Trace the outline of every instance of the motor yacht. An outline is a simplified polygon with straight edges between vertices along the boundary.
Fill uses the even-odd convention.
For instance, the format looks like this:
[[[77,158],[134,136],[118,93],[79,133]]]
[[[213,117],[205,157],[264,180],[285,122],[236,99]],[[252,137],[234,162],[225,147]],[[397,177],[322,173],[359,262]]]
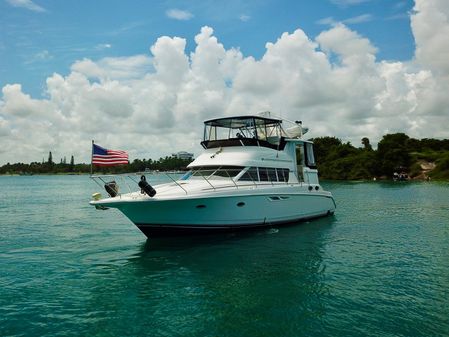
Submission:
[[[333,214],[336,208],[333,196],[320,185],[313,150],[313,143],[302,138],[307,129],[299,122],[294,122],[292,127],[285,128],[284,120],[268,116],[253,115],[218,118],[204,121],[204,135],[201,144],[204,150],[195,160],[188,165],[188,172],[181,176],[167,175],[169,182],[153,185],[151,174],[128,175],[132,182],[123,184],[111,176],[91,176],[100,186],[105,187],[108,196],[104,197],[97,192],[89,203],[99,209],[117,208],[126,216],[148,237],[162,236],[215,231],[228,231],[281,225]],[[129,192],[123,193],[124,188],[128,187]]]

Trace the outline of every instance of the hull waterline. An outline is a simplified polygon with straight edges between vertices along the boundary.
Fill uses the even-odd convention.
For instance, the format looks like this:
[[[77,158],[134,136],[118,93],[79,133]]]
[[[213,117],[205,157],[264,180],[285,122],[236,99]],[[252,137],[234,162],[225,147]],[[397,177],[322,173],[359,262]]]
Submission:
[[[333,214],[335,210],[335,204],[333,198],[325,193],[312,193],[294,194],[277,193],[254,195],[241,195],[215,196],[169,200],[162,200],[150,199],[141,202],[129,201],[120,201],[108,204],[103,206],[117,208],[124,214],[148,237],[173,236],[191,234],[214,233],[245,230],[289,224]]]
[[[333,215],[334,212],[327,211],[327,213],[310,217],[306,217],[293,220],[276,222],[265,222],[257,224],[236,224],[227,226],[205,225],[192,225],[186,226],[181,224],[177,225],[151,224],[135,224],[144,235],[148,238],[173,237],[203,235],[211,235],[223,233],[241,232],[248,231],[255,231],[280,226],[290,226],[295,225],[301,222]]]

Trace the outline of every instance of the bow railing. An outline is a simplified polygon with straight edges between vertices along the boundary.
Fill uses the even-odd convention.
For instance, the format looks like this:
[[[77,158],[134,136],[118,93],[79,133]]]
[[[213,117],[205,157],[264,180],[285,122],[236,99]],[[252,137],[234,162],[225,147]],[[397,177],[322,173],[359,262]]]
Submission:
[[[260,168],[227,168],[221,167],[217,168],[200,168],[185,172],[181,171],[162,172],[156,171],[149,171],[119,174],[92,175],[91,177],[100,188],[105,188],[110,197],[120,196],[126,193],[142,193],[138,185],[143,176],[150,181],[153,186],[163,184],[171,183],[181,189],[186,195],[189,194],[189,185],[195,181],[204,181],[204,185],[201,190],[217,190],[227,188],[246,188],[251,186],[255,188],[270,185],[297,185],[303,183],[289,179],[289,172],[277,170],[262,172]]]

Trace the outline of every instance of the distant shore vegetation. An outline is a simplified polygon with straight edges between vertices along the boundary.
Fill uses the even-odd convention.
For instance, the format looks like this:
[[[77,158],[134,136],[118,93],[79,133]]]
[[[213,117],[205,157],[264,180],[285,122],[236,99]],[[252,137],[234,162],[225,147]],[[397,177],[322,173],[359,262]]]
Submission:
[[[7,175],[22,175],[45,174],[90,174],[92,165],[84,163],[75,163],[73,156],[71,157],[71,161],[68,163],[62,158],[58,164],[53,161],[51,151],[47,161],[37,162],[33,162],[29,164],[19,163],[12,164],[8,163],[0,167],[0,174]],[[93,174],[106,174],[113,173],[117,174],[131,172],[142,172],[146,170],[157,171],[179,171],[186,170],[187,165],[192,161],[190,160],[180,159],[172,156],[168,156],[157,160],[147,159],[136,159],[126,165],[115,166],[111,167],[105,167],[93,166]]]
[[[404,174],[411,179],[424,180],[434,179],[439,180],[449,180],[449,139],[442,140],[425,138],[420,140],[412,138],[403,133],[385,134],[378,144],[377,150],[373,149],[368,138],[361,138],[361,147],[356,147],[348,143],[343,143],[340,139],[333,137],[323,137],[313,139],[316,160],[321,178],[335,180],[357,180],[392,179],[394,173]]]
[[[440,140],[427,138],[418,140],[410,137],[403,133],[385,134],[378,144],[377,150],[373,149],[368,138],[362,138],[360,146],[356,147],[349,142],[345,143],[335,137],[321,137],[313,139],[316,160],[318,165],[319,174],[322,179],[337,180],[359,180],[392,179],[394,173],[403,173],[412,179],[425,180],[449,180],[449,139]],[[59,163],[55,163],[50,152],[47,161],[40,162],[7,164],[0,167],[0,174],[7,175],[62,174],[88,174],[91,170],[90,164],[80,163],[76,164],[73,155],[68,163],[64,157]],[[171,171],[183,171],[191,161],[177,158],[172,156],[168,156],[157,160],[147,159],[136,159],[126,165],[111,167],[94,167],[94,174],[137,172],[142,172],[146,170]]]

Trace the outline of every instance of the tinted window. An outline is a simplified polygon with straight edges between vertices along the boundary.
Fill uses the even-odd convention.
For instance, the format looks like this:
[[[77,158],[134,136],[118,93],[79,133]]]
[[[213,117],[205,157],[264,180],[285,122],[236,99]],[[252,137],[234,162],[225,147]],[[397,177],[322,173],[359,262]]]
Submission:
[[[240,173],[243,168],[244,167],[232,166],[208,166],[206,167],[201,167],[195,168],[191,171],[190,175],[195,176],[201,176],[210,177],[208,176],[215,177],[213,176],[220,177],[234,177]],[[186,175],[182,178],[186,177],[187,179],[190,177]]]
[[[250,167],[242,176],[239,180],[244,181],[255,181],[255,182],[259,181],[258,175],[257,172],[257,168],[253,167]]]
[[[229,166],[222,166],[213,173],[214,176],[229,177],[234,177],[238,175],[241,171],[242,169],[241,167]]]
[[[277,172],[279,182],[280,181],[285,181],[285,178],[283,169],[279,169],[278,167]]]
[[[268,176],[267,169],[265,168],[259,168],[259,173],[260,181],[269,181]]]
[[[274,168],[267,168],[267,170],[268,176],[270,181],[277,182],[277,180],[276,169]]]
[[[284,182],[288,182],[289,176],[289,169],[285,168],[263,168],[265,167],[259,168],[251,167],[241,176],[240,181],[268,181],[277,182],[277,181]],[[260,176],[260,180],[259,179]]]
[[[289,180],[289,169],[285,168],[281,168],[283,169],[278,169],[278,174],[280,171],[283,177],[283,180],[281,181],[288,182]]]

